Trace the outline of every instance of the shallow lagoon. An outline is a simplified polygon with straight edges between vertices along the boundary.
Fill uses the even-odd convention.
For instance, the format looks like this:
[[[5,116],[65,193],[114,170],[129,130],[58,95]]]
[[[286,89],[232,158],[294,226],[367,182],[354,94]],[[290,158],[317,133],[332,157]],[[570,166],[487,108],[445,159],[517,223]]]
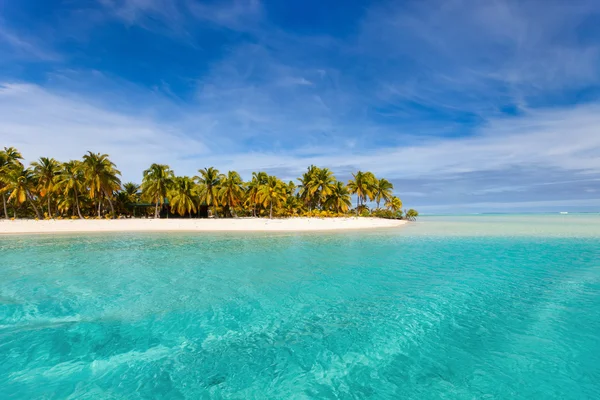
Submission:
[[[0,237],[0,386],[7,398],[368,398],[600,398],[600,215],[426,217],[408,226],[390,230],[321,234],[118,234]]]

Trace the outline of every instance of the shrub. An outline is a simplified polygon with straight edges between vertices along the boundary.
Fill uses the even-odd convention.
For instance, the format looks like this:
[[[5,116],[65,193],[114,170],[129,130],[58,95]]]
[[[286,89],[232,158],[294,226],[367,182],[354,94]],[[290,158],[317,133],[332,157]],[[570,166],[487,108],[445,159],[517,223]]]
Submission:
[[[419,214],[417,210],[413,209],[409,209],[406,213],[406,219],[411,220],[416,220]]]
[[[371,214],[375,217],[389,219],[399,219],[402,217],[402,213],[399,211],[395,212],[391,210],[385,209],[382,209],[378,210],[374,210]]]

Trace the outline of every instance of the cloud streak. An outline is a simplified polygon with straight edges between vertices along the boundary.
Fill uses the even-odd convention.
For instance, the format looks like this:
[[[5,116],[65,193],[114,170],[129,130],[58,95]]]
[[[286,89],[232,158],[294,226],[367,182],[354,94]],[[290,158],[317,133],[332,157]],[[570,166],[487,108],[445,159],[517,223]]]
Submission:
[[[560,185],[571,184],[589,190],[587,197],[592,197],[600,179],[600,136],[595,134],[600,126],[600,109],[595,106],[582,106],[574,109],[537,111],[524,116],[492,120],[474,137],[433,139],[410,146],[367,150],[326,147],[244,151],[229,150],[212,144],[211,137],[221,136],[221,142],[238,140],[237,134],[214,126],[202,133],[203,141],[183,133],[193,121],[207,120],[212,117],[194,112],[179,123],[165,124],[147,117],[126,115],[62,94],[53,93],[37,86],[5,83],[0,91],[0,136],[4,144],[18,146],[30,161],[40,156],[51,155],[64,160],[79,157],[87,150],[109,153],[122,169],[126,179],[139,181],[141,172],[152,162],[170,163],[179,174],[193,175],[199,167],[214,165],[223,170],[236,169],[248,177],[252,171],[265,170],[294,180],[310,163],[330,167],[343,179],[356,169],[367,169],[396,181],[401,192],[418,183],[420,194],[408,197],[413,202],[427,203],[443,196],[460,182],[467,198],[495,199],[502,192],[524,193],[542,185]],[[510,174],[517,178],[527,172],[527,178],[517,185],[501,186],[508,179],[503,175]],[[578,179],[564,180],[565,175]],[[485,183],[491,176],[495,176],[495,180]],[[289,133],[295,137],[297,130]]]

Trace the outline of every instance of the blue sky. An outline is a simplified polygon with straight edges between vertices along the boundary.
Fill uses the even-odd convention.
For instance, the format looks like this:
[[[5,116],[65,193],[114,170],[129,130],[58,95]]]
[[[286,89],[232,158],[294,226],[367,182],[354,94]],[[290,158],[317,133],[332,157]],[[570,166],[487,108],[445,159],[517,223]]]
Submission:
[[[29,162],[43,155],[63,160],[78,158],[87,150],[109,153],[122,171],[124,180],[141,181],[141,171],[153,162],[169,163],[179,175],[194,175],[199,167],[215,166],[221,170],[236,169],[246,178],[255,170],[265,170],[286,179],[298,177],[308,164],[330,167],[341,180],[357,169],[370,170],[393,181],[406,206],[429,212],[540,211],[600,211],[600,4],[596,1],[459,0],[403,1],[276,1],[244,0],[222,1],[168,0],[0,0],[0,146],[18,146]]]

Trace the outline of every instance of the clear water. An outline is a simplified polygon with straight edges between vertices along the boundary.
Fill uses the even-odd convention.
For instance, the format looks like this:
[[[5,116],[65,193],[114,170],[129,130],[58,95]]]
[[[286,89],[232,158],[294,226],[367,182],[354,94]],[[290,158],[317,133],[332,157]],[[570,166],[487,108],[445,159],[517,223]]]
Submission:
[[[600,399],[600,216],[468,217],[424,218],[418,223],[395,230],[328,234],[134,234],[0,237],[0,397],[13,399],[162,399],[238,398],[243,399],[361,398],[402,399]]]

